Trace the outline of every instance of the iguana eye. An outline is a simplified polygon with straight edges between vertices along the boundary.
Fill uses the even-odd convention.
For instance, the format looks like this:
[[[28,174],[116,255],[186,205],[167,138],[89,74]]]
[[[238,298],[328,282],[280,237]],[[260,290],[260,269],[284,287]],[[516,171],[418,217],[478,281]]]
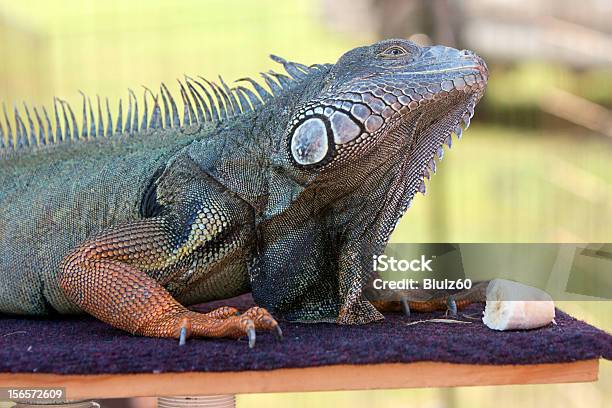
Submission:
[[[381,57],[392,58],[398,57],[402,56],[407,55],[407,51],[403,47],[396,45],[394,45],[389,47],[383,51],[379,54]]]

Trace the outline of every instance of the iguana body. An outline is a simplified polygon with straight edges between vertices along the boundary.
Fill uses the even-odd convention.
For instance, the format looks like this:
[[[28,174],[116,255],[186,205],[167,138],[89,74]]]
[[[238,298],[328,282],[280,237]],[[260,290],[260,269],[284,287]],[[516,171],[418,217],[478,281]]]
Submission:
[[[34,315],[85,311],[117,327],[144,335],[177,337],[181,334],[236,337],[246,334],[254,341],[254,330],[279,328],[269,313],[291,320],[365,323],[382,317],[362,293],[372,277],[371,256],[382,252],[393,229],[416,192],[424,190],[424,178],[433,169],[435,155],[470,118],[487,82],[486,66],[475,54],[444,47],[421,47],[404,40],[389,40],[347,52],[335,65],[304,66],[279,59],[290,76],[264,76],[273,96],[252,81],[259,98],[252,91],[190,80],[180,87],[185,110],[181,121],[174,101],[164,85],[150,115],[140,116],[131,98],[124,123],[120,112],[113,129],[109,113],[105,127],[100,109],[97,119],[84,100],[82,130],[78,129],[70,108],[60,100],[63,115],[56,114],[55,130],[38,111],[27,112],[25,121],[15,112],[14,135],[6,118],[0,153],[0,301],[0,312]],[[222,308],[207,315],[190,312],[183,305],[231,297],[251,290],[258,306],[238,316],[232,308]]]

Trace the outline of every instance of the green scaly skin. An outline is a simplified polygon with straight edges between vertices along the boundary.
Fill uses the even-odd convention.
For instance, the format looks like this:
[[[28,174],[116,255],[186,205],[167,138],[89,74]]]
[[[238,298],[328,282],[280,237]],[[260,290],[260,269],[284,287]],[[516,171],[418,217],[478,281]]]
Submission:
[[[423,190],[441,148],[469,119],[486,86],[487,70],[483,61],[473,53],[439,46],[423,48],[405,40],[388,40],[347,52],[336,64],[307,67],[279,59],[290,76],[265,77],[273,95],[256,85],[255,91],[211,85],[207,89],[218,101],[209,100],[193,80],[186,80],[182,96],[188,110],[180,125],[171,95],[163,89],[144,128],[119,119],[116,131],[107,121],[107,137],[85,125],[80,133],[69,108],[62,103],[65,122],[61,141],[50,136],[46,126],[39,137],[20,116],[13,124],[14,136],[5,125],[0,148],[0,246],[5,249],[0,261],[0,312],[29,315],[87,312],[119,328],[144,335],[177,337],[189,335],[235,337],[247,334],[254,343],[254,329],[280,329],[270,314],[294,321],[360,324],[383,318],[363,293],[372,277],[371,256],[382,252],[394,227],[416,193]],[[239,316],[228,307],[208,316],[188,311],[184,305],[232,297],[250,291],[259,307]],[[132,109],[130,97],[130,113],[139,123],[140,117]]]

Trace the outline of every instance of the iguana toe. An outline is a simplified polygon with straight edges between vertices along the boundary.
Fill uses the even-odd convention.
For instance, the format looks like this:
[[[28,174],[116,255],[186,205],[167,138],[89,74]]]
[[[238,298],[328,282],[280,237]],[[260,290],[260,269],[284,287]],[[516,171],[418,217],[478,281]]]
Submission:
[[[275,328],[275,332],[274,332],[276,337],[278,341],[282,341],[283,339],[283,334],[281,329],[279,325],[278,324]]]
[[[452,295],[448,297],[446,301],[447,309],[445,313],[445,315],[449,315],[453,317],[457,317],[457,303],[456,303],[454,295]]]
[[[253,320],[256,329],[261,330],[268,330],[273,331],[275,335],[278,340],[282,340],[282,331],[278,323],[266,309],[256,306],[249,309],[242,314],[242,316],[246,316]]]

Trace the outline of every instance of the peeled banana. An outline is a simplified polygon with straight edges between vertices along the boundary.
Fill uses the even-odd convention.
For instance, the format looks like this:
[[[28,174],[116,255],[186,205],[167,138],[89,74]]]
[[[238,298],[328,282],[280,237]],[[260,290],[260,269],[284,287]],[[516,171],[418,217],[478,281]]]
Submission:
[[[490,328],[496,330],[535,329],[549,324],[555,319],[555,307],[551,297],[545,292],[539,289],[516,282],[502,279],[496,279],[489,282],[486,292],[486,305],[482,321]]]

